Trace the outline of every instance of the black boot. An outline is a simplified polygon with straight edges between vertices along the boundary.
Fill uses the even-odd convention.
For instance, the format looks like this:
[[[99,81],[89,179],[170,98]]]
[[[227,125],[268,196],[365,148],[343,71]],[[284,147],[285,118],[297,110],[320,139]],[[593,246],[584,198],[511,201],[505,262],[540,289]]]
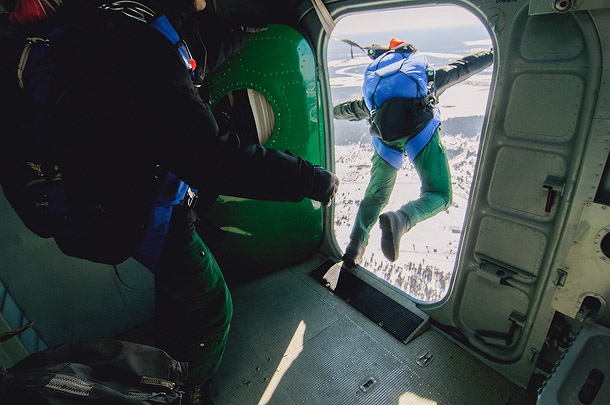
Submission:
[[[342,258],[345,264],[349,266],[353,266],[361,263],[362,259],[364,253],[366,248],[366,244],[360,240],[351,239],[345,250],[345,252]]]
[[[393,262],[397,260],[399,253],[399,247],[401,238],[410,228],[410,223],[408,217],[400,211],[393,211],[381,214],[379,218],[379,222],[382,234],[381,237],[381,248],[384,255],[387,259]]]

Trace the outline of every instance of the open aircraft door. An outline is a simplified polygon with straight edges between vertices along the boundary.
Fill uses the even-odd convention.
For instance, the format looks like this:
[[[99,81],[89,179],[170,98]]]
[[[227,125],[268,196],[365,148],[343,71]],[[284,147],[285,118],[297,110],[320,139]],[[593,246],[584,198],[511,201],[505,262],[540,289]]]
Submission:
[[[427,313],[449,330],[459,329],[460,335],[477,354],[519,385],[526,386],[533,372],[556,310],[576,318],[587,295],[598,301],[596,316],[607,320],[606,303],[610,296],[610,261],[600,245],[610,230],[609,202],[596,200],[610,149],[610,55],[606,54],[610,29],[608,10],[559,12],[551,8],[542,14],[522,2],[497,2],[489,7],[481,7],[494,40],[495,70],[482,137],[477,168],[450,293],[444,301],[428,306]]]

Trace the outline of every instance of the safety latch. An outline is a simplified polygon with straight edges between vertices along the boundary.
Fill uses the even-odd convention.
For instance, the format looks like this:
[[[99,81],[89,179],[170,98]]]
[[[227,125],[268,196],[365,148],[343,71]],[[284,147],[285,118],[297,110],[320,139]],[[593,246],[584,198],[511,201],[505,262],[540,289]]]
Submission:
[[[546,202],[545,207],[545,212],[550,212],[555,198],[559,193],[559,196],[563,195],[565,183],[564,179],[559,178],[554,176],[548,176],[543,185],[543,189],[546,189],[548,193]]]

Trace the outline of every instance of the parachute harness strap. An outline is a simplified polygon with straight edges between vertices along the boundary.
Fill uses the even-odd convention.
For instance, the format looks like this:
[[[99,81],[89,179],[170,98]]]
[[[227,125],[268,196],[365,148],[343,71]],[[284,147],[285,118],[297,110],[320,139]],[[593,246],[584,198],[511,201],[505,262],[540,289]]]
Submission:
[[[130,18],[149,25],[158,31],[170,41],[179,54],[185,67],[191,74],[194,78],[196,63],[187,45],[179,36],[165,15],[158,16],[156,12],[149,7],[141,3],[130,0],[119,0],[112,3],[102,4],[98,9],[119,12]]]
[[[17,77],[20,89],[24,89],[25,84],[24,83],[23,76],[25,69],[32,47],[33,43],[41,42],[45,43],[45,45],[49,46],[49,40],[43,38],[37,37],[33,37],[31,38],[27,38],[27,43],[23,50],[18,64],[17,73]]]

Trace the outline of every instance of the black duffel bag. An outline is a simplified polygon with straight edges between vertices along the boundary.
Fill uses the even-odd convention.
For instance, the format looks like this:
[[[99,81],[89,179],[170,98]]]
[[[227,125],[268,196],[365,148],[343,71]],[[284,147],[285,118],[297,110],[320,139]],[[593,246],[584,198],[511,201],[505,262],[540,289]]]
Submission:
[[[173,359],[161,349],[149,346],[117,340],[76,340],[34,353],[20,361],[0,375],[0,403],[4,405],[73,404],[102,404],[106,405],[135,404],[181,404],[183,392],[179,390],[186,378],[187,365]]]

